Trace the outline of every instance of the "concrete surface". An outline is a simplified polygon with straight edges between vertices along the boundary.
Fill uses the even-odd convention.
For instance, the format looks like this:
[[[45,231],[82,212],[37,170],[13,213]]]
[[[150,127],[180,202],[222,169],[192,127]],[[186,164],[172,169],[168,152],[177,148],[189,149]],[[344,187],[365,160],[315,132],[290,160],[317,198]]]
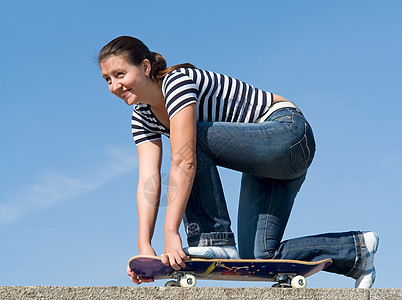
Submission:
[[[212,300],[217,299],[221,300],[226,299],[311,299],[340,299],[344,300],[349,299],[357,300],[364,299],[374,299],[389,300],[402,299],[402,289],[340,289],[336,288],[326,289],[291,289],[269,288],[226,288],[204,287],[187,288],[147,287],[57,287],[53,286],[49,287],[45,286],[25,287],[0,287],[0,300],[27,299],[89,299],[93,300],[102,299],[117,299],[121,300],[130,299],[164,299],[168,300],[191,299],[189,300],[203,299]]]

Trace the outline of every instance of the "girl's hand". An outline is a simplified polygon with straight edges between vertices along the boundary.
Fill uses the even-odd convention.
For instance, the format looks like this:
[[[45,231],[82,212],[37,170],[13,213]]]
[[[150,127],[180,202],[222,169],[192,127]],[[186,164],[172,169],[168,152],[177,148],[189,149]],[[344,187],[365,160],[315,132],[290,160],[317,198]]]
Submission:
[[[138,285],[144,282],[154,282],[154,278],[145,278],[136,274],[137,273],[132,272],[132,271],[128,265],[127,268],[127,272],[128,276],[130,276],[131,281]]]
[[[144,282],[154,282],[154,278],[145,278],[133,272],[130,268],[130,266],[127,266],[127,272],[128,276],[130,276],[131,281],[138,285]],[[140,255],[151,255],[156,256],[156,254],[152,247],[150,246],[139,250],[141,251],[140,252]]]
[[[184,261],[190,258],[184,252],[182,248],[182,244],[181,239],[179,233],[165,233],[165,248],[164,252],[161,256],[162,263],[167,266],[170,265],[173,269],[178,270],[186,266]]]

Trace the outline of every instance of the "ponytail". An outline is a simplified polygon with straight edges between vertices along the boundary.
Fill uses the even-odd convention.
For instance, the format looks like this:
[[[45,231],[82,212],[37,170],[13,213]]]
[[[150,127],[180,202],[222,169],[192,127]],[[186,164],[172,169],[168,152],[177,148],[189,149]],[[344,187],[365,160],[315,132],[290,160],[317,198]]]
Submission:
[[[177,69],[182,68],[195,68],[195,66],[189,63],[186,63],[180,64],[166,68],[166,62],[162,55],[158,54],[159,53],[152,52],[152,53],[154,57],[154,61],[152,64],[150,76],[152,80],[157,81],[162,81],[165,76],[169,73]]]

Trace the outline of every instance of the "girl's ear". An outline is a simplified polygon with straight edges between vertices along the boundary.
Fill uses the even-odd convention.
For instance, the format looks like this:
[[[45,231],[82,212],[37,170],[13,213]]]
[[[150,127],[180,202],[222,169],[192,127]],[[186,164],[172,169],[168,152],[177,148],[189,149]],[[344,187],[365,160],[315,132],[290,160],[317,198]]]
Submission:
[[[144,59],[142,63],[144,72],[146,76],[150,76],[151,68],[151,64],[149,60],[148,59]]]

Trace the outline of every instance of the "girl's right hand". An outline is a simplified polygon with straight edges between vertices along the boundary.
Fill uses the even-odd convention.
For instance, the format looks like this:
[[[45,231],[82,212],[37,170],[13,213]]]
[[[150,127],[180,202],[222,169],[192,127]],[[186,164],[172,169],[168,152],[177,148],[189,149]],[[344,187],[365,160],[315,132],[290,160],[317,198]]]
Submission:
[[[144,282],[154,282],[154,278],[145,278],[133,272],[130,268],[130,266],[127,266],[127,272],[128,276],[130,276],[131,281],[138,285]],[[156,254],[152,247],[150,246],[145,249],[140,249],[140,255],[151,255],[156,256]]]
[[[154,282],[154,278],[145,278],[133,272],[132,271],[128,265],[127,268],[127,272],[128,276],[130,276],[131,281],[138,285],[144,282]]]

